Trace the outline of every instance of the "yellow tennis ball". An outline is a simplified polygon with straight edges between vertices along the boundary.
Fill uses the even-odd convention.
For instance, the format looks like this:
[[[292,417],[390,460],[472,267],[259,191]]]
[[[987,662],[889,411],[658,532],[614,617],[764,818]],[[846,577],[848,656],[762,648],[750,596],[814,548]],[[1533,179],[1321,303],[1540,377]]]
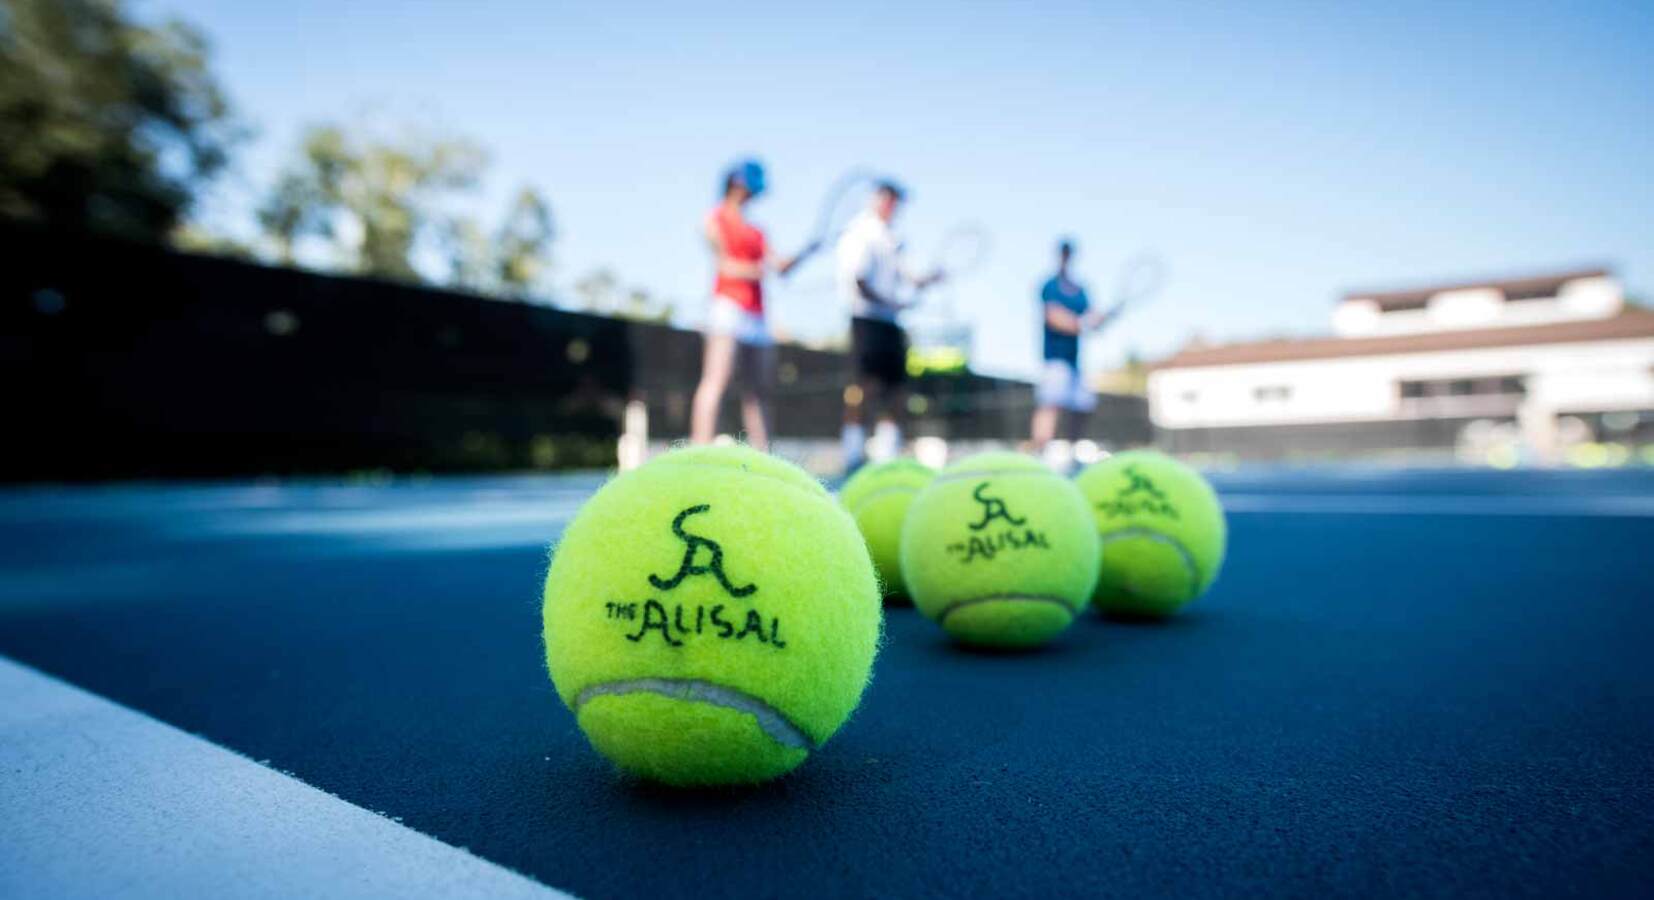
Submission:
[[[1097,572],[1100,545],[1085,501],[1073,484],[1026,455],[996,451],[969,457],[944,469],[914,500],[903,527],[900,553],[903,574],[916,606],[962,644],[1023,648],[1044,643],[1065,629],[1090,599]]]
[[[1226,550],[1226,521],[1220,501],[1209,483],[1195,470],[1163,454],[1145,450],[1120,453],[1086,468],[1075,480],[1092,507],[1103,550],[1094,604],[1105,614],[1154,618],[1172,614],[1206,591],[1218,575]]]
[[[882,612],[874,569],[854,522],[819,483],[789,463],[740,446],[675,450],[608,482],[581,508],[555,548],[544,591],[544,640],[548,667],[554,686],[594,748],[629,773],[676,785],[758,783],[789,772],[839,729],[858,704],[870,674],[881,630]]]
[[[936,475],[935,471],[913,460],[902,459],[864,467],[848,480],[840,492],[840,500],[854,518],[864,538],[886,597],[905,596],[907,591],[900,564],[900,534],[907,511],[914,498]]]

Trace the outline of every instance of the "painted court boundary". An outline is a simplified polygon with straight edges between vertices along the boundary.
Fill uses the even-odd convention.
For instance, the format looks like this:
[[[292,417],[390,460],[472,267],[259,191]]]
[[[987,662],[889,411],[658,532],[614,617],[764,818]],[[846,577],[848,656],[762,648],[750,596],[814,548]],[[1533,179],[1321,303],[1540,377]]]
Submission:
[[[0,802],[0,897],[113,897],[330,898],[391,897],[565,898],[569,896],[398,824],[173,727],[0,657]]]

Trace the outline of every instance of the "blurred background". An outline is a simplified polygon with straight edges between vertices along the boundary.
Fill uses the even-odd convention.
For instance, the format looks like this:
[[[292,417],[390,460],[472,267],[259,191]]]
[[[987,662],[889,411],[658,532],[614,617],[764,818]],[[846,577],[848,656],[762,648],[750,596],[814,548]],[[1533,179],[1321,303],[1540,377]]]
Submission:
[[[783,251],[804,243],[832,181],[854,166],[876,166],[911,190],[896,228],[916,259],[965,222],[989,237],[982,264],[945,285],[926,312],[955,338],[910,357],[909,434],[922,458],[1026,441],[1040,362],[1040,291],[1062,237],[1077,242],[1076,275],[1105,297],[1128,261],[1150,254],[1164,265],[1157,295],[1085,343],[1080,363],[1101,404],[1058,448],[1082,462],[1115,448],[1152,443],[1202,463],[1363,461],[1390,465],[1549,466],[1654,465],[1654,251],[1647,211],[1654,206],[1654,79],[1645,77],[1654,11],[1648,4],[1257,4],[1217,10],[1200,4],[845,4],[737,12],[670,4],[118,2],[114,0],[0,0],[0,352],[14,435],[0,477],[10,481],[349,473],[368,479],[437,472],[615,467],[686,436],[713,266],[697,231],[732,159],[761,157],[771,185],[751,213]],[[848,318],[825,262],[770,283],[769,316],[779,339],[775,449],[825,473],[837,469]],[[733,395],[720,429],[739,436]]]

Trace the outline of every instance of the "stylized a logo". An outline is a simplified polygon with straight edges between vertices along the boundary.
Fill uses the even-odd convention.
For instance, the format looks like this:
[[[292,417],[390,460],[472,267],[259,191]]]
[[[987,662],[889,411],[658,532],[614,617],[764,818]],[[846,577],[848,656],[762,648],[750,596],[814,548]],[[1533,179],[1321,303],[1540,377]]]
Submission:
[[[1156,500],[1162,501],[1166,499],[1163,493],[1157,489],[1149,478],[1138,471],[1134,465],[1128,465],[1123,469],[1129,483],[1116,495],[1121,499],[1126,499],[1137,493],[1146,493]]]
[[[976,486],[972,493],[973,498],[983,505],[983,517],[981,521],[970,525],[971,530],[979,531],[985,528],[994,518],[1003,519],[1014,526],[1020,526],[1026,523],[1026,519],[1012,516],[1002,499],[986,496],[983,492],[990,484],[985,481]]]
[[[730,596],[740,598],[754,593],[758,588],[753,583],[738,587],[732,584],[723,572],[723,551],[718,543],[710,539],[686,532],[683,527],[685,521],[691,516],[708,511],[711,507],[705,503],[683,509],[673,520],[671,527],[674,534],[687,545],[678,571],[668,579],[662,579],[652,573],[648,577],[650,584],[662,591],[674,589],[689,576],[711,574]],[[708,560],[703,566],[695,563],[697,552],[703,549],[707,551]]]

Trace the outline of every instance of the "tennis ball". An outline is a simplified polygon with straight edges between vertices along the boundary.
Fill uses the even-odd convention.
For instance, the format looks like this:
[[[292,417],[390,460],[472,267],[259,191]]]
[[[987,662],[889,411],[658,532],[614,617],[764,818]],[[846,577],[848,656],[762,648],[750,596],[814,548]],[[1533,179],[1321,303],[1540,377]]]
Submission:
[[[845,483],[840,494],[840,500],[853,517],[864,538],[886,597],[906,595],[906,586],[901,569],[899,550],[902,524],[912,500],[935,476],[935,471],[913,460],[902,459],[862,468]]]
[[[594,748],[629,773],[670,784],[707,785],[762,782],[792,770],[836,731],[854,710],[867,683],[881,631],[882,611],[873,566],[853,520],[816,480],[790,464],[742,446],[678,449],[608,482],[581,508],[556,545],[544,589],[544,636],[547,664],[554,686]]]
[[[970,456],[944,469],[912,502],[901,534],[901,567],[914,604],[962,644],[1024,648],[1044,643],[1065,629],[1090,599],[1097,574],[1100,544],[1085,501],[1073,484],[1027,456],[1005,451]]]
[[[1197,471],[1163,454],[1144,450],[1120,453],[1086,468],[1075,481],[1092,507],[1103,548],[1094,605],[1107,614],[1131,617],[1158,617],[1170,615],[1206,591],[1218,575],[1226,550],[1226,521],[1219,499],[1209,484]]]

